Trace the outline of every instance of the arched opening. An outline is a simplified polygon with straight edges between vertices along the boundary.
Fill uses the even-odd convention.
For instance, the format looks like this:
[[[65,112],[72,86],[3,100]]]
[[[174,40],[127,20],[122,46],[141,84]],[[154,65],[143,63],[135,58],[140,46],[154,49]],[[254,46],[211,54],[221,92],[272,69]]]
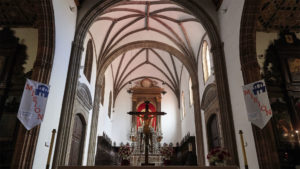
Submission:
[[[209,118],[207,126],[209,149],[211,150],[218,147],[221,147],[220,136],[218,122],[217,116],[215,115],[213,115]]]
[[[211,41],[212,55],[214,59],[216,82],[218,85],[217,89],[220,97],[220,109],[224,112],[221,119],[229,119],[222,124],[222,128],[229,133],[224,139],[224,144],[230,150],[234,157],[227,163],[232,164],[238,164],[233,126],[229,99],[226,75],[223,59],[223,55],[219,38],[214,25],[206,14],[197,3],[191,1],[183,3],[178,1],[162,2],[158,1],[140,2],[104,1],[96,3],[94,7],[88,12],[80,22],[74,39],[73,54],[71,60],[71,65],[68,76],[68,79],[77,79],[78,75],[78,60],[81,56],[82,50],[81,46],[85,40],[87,35],[87,31],[93,29],[94,26],[105,20],[109,23],[101,42],[106,42],[99,47],[97,56],[99,57],[97,61],[94,104],[91,127],[89,150],[88,164],[93,165],[94,161],[95,147],[97,133],[98,119],[101,114],[101,106],[107,106],[105,96],[101,97],[101,88],[105,86],[114,90],[113,95],[113,103],[116,107],[116,101],[123,93],[122,89],[127,88],[130,83],[144,78],[150,78],[158,81],[169,89],[167,93],[172,93],[176,101],[177,109],[181,109],[180,102],[180,83],[186,83],[186,93],[188,93],[188,78],[191,77],[194,103],[187,114],[195,117],[191,121],[195,122],[194,127],[196,138],[198,165],[204,166],[205,154],[203,146],[203,140],[200,109],[199,84],[197,65],[200,51],[198,50],[201,43],[201,38],[206,32]],[[179,12],[191,18],[180,20],[160,16],[159,13],[173,10],[172,8],[162,9],[148,8],[159,4],[172,5],[177,8],[176,12]],[[139,77],[132,77],[133,68],[137,69],[143,66],[150,66],[162,74],[162,77],[156,77],[151,74],[145,74]],[[197,38],[197,43],[191,43],[190,36],[191,31],[186,31],[187,27],[183,25],[187,22],[192,22],[201,26],[199,29],[204,32]],[[60,165],[64,163],[63,153],[56,150],[54,165]],[[127,6],[134,5],[143,5],[142,13],[136,9],[130,10],[118,9],[119,6]],[[179,36],[168,25],[160,20],[166,20],[178,26],[181,33]],[[66,88],[65,101],[72,100],[73,84]],[[141,52],[144,56],[136,66],[130,67],[131,62],[130,58],[138,57]],[[131,11],[133,14],[116,19],[112,18],[119,15],[111,15],[112,12],[126,12]],[[119,29],[114,30],[114,25],[121,23],[122,19],[127,19],[133,17],[133,20],[129,24],[117,27]],[[123,34],[121,32],[135,23],[144,25],[139,29],[134,29]],[[162,63],[159,66],[154,64],[150,56],[154,56]],[[66,144],[65,142],[58,142],[55,149],[58,150]],[[68,134],[67,128],[61,128],[59,135]],[[163,30],[153,28],[153,21],[158,25],[163,26]],[[150,35],[165,37],[156,42]],[[66,118],[61,118],[60,124],[64,123],[67,126],[69,122]],[[70,107],[65,106],[62,111],[67,112],[71,111]],[[161,58],[162,52],[164,57],[169,59],[167,63]],[[127,72],[122,73],[122,68],[129,67]],[[104,103],[100,105],[98,102],[104,98]],[[139,34],[145,35],[143,36],[134,37]],[[151,30],[151,34],[144,33]],[[187,101],[186,107],[190,107]],[[110,81],[106,78],[110,76]],[[112,117],[114,118],[114,113],[112,113]],[[146,11],[151,9],[149,13]],[[119,79],[115,77],[123,77]]]
[[[5,10],[1,13],[4,17],[0,19],[1,24],[0,28],[1,36],[0,52],[1,57],[0,74],[1,84],[6,84],[1,86],[1,96],[0,121],[2,130],[7,132],[1,132],[0,141],[1,157],[0,166],[4,168],[32,168],[40,126],[36,127],[30,131],[27,131],[16,118],[24,85],[27,78],[48,84],[49,82],[52,66],[54,51],[54,17],[52,1],[45,0],[38,2],[19,3],[12,1],[1,4],[1,8]],[[21,17],[15,15],[22,13]],[[10,13],[6,11],[14,11],[14,13]]]
[[[74,118],[73,129],[71,141],[71,147],[69,161],[69,165],[82,165],[82,160],[84,141],[85,136],[86,124],[83,118],[80,114],[76,114]]]
[[[278,4],[278,10],[272,9],[276,2],[259,1],[258,2],[247,0],[245,3],[241,22],[240,51],[240,56],[243,74],[244,82],[246,84],[262,79],[265,80],[268,91],[269,98],[273,113],[273,117],[262,130],[252,125],[257,153],[258,161],[261,168],[292,168],[300,164],[294,160],[299,149],[291,146],[293,141],[284,136],[290,135],[284,133],[295,133],[299,126],[299,118],[296,111],[294,110],[296,106],[294,102],[298,98],[293,94],[297,91],[293,90],[298,84],[293,83],[292,77],[287,77],[287,74],[292,74],[291,70],[287,70],[288,60],[293,58],[293,56],[299,56],[298,51],[291,49],[299,44],[297,36],[298,29],[296,25],[289,22],[295,20],[289,11],[282,12],[288,6],[291,8],[300,6],[298,3],[294,3],[288,4],[285,2]],[[277,18],[267,23],[266,21],[270,13]],[[288,126],[286,132],[282,132],[280,128],[286,128],[282,126]],[[291,85],[290,90],[283,86],[289,86]],[[289,16],[288,20],[279,18],[283,18]],[[267,66],[273,65],[271,68]],[[284,121],[284,125],[280,124]],[[244,39],[247,37],[246,42]],[[270,144],[265,144],[267,142]]]

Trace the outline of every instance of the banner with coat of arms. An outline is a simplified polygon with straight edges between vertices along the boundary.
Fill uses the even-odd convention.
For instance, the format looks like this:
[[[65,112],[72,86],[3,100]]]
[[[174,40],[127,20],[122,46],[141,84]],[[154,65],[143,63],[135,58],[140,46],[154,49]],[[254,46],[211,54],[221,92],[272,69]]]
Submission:
[[[26,82],[23,93],[18,113],[17,117],[21,122],[27,130],[29,130],[38,125],[43,121],[46,105],[49,93],[49,85],[48,85],[31,80],[27,79]]]
[[[256,82],[248,84],[244,86],[243,87],[243,92],[247,110],[248,116],[248,120],[255,125],[262,129],[272,117],[272,112],[268,97],[266,85],[264,80],[261,80]]]

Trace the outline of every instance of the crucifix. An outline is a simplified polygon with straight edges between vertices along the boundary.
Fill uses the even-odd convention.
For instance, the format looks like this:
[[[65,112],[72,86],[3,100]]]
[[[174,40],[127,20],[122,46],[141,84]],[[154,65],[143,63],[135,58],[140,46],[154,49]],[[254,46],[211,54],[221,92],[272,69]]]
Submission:
[[[149,112],[149,101],[145,101],[145,112],[128,112],[129,115],[134,115],[138,116],[144,120],[143,133],[145,136],[144,140],[145,142],[145,163],[141,165],[152,165],[149,162],[149,151],[148,147],[149,147],[150,131],[150,122],[153,117],[159,115],[164,115],[167,113],[163,112]]]

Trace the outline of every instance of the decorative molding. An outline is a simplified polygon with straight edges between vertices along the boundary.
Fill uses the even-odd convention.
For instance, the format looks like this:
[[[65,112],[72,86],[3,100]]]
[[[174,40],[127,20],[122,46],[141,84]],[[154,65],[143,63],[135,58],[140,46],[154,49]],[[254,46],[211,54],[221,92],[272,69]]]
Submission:
[[[211,103],[212,104],[215,99],[217,99],[217,87],[215,83],[211,83],[213,84],[210,84],[205,88],[202,99],[201,104],[201,109],[205,111],[206,111],[208,107],[209,107]]]
[[[0,21],[0,25],[2,26],[17,27],[38,27],[38,23],[37,19],[39,14],[39,8],[41,8],[39,1],[35,0],[11,0],[5,1],[0,3],[1,16]]]
[[[92,108],[93,103],[92,102],[92,97],[89,89],[87,85],[83,83],[78,82],[77,93],[77,95],[82,102],[83,102],[84,106],[88,108],[88,110],[91,110]]]

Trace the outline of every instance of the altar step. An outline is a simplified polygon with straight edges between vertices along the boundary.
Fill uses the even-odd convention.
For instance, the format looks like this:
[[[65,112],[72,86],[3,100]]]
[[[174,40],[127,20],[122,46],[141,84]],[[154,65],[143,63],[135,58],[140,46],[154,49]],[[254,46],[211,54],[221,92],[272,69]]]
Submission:
[[[153,169],[151,168],[156,169],[239,169],[238,167],[234,166],[223,166],[225,167],[217,166],[204,167],[192,166],[61,166],[57,168],[60,169]]]

